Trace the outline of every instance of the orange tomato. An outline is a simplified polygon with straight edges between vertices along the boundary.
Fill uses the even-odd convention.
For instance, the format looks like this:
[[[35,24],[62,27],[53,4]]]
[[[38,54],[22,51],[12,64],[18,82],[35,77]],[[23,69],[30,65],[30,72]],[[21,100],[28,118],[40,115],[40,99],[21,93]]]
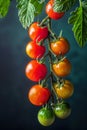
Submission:
[[[32,86],[29,91],[28,94],[28,98],[30,102],[34,105],[39,106],[44,105],[49,99],[51,94],[49,89],[45,87],[42,87],[42,85],[37,84],[33,86]]]
[[[65,99],[70,97],[70,95],[71,97],[74,91],[74,88],[72,83],[70,81],[66,80],[65,80],[63,85],[61,86],[57,84],[59,83],[53,83],[53,87],[55,91],[59,98],[61,98]]]
[[[53,72],[58,76],[63,77],[68,75],[69,74],[70,74],[72,66],[71,68],[71,64],[67,58],[64,59],[58,62],[53,64],[52,67]]]
[[[67,53],[69,51],[70,47],[69,43],[65,38],[61,37],[62,38],[58,38],[60,39],[54,42],[50,43],[50,47],[54,54],[57,55],[63,55]]]

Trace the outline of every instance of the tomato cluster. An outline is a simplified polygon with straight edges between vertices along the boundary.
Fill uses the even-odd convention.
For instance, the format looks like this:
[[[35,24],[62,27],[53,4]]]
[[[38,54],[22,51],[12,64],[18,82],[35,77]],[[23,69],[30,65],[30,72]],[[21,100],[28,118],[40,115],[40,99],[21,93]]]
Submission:
[[[57,20],[63,17],[64,13],[65,12],[59,13],[54,11],[53,8],[53,4],[54,0],[50,0],[47,4],[46,7],[46,11],[47,15],[46,19],[45,19],[40,22],[35,22],[30,25],[28,32],[29,36],[31,39],[26,46],[26,53],[32,60],[26,65],[25,72],[26,76],[28,79],[33,81],[37,83],[31,87],[28,92],[28,98],[30,102],[34,105],[38,106],[42,106],[45,105],[39,111],[37,116],[39,123],[43,125],[44,126],[48,126],[52,124],[55,120],[55,116],[61,119],[65,119],[66,118],[70,115],[71,111],[71,108],[69,104],[63,100],[71,97],[74,91],[74,88],[72,84],[69,80],[63,79],[70,74],[72,67],[70,61],[64,56],[69,52],[70,48],[70,45],[67,39],[62,36],[55,36],[57,35],[53,33],[51,27],[51,19]],[[48,59],[50,71],[47,70],[49,70],[46,64],[46,59]],[[48,47],[46,51],[45,41],[46,42],[47,42]],[[50,80],[50,84],[48,86],[48,80]]]

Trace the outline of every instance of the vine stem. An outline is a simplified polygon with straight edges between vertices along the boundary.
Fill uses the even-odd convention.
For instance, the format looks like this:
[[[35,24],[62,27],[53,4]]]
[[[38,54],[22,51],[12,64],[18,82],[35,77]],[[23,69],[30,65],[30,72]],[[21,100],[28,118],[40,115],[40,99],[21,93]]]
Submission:
[[[82,0],[79,0],[79,3],[81,7],[82,5]]]
[[[49,19],[49,16],[47,16],[41,21],[42,22],[38,25],[41,26]]]
[[[48,22],[48,29],[52,36],[55,40],[58,39],[56,35],[54,35],[56,34],[52,32],[51,27],[51,19],[49,17]]]

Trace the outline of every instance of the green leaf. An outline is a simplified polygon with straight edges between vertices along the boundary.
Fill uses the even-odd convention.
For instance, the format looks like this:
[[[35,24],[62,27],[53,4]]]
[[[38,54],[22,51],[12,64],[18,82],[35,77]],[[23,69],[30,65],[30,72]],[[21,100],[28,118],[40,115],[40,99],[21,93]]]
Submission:
[[[70,17],[68,21],[68,23],[72,24],[73,25],[72,30],[74,32],[74,36],[76,40],[80,47],[83,47],[87,41],[87,2],[82,2],[81,6],[77,8],[76,9],[76,10],[72,12]]]
[[[19,8],[18,13],[19,19],[22,25],[25,29],[30,26],[30,25],[33,21],[34,20],[34,16],[35,8],[33,4],[31,4],[29,0],[18,0],[18,4],[17,7]]]
[[[71,10],[71,7],[78,1],[76,0],[55,0],[54,3],[54,4],[53,8],[55,12],[65,12],[69,10],[70,8]]]
[[[0,0],[0,18],[2,18],[6,16],[7,15],[10,4],[10,0]]]
[[[35,16],[41,13],[42,10],[44,5],[45,0],[31,0],[31,3],[34,5],[35,9]]]
[[[44,0],[42,3],[42,0],[41,1],[39,0],[35,1],[37,0],[17,0],[17,4],[18,12],[19,19],[22,25],[25,29],[30,26],[30,24],[34,21],[34,17],[39,14],[41,13],[44,3]]]

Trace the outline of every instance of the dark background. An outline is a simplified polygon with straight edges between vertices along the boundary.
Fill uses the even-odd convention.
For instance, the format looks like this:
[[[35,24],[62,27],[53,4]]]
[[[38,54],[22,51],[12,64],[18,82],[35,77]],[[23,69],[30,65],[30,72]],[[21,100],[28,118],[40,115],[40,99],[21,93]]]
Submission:
[[[39,124],[37,118],[37,113],[40,108],[40,107],[33,106],[28,100],[27,98],[27,94],[29,89],[34,83],[26,78],[25,73],[24,74],[26,64],[31,60],[30,58],[26,56],[25,51],[25,47],[28,41],[30,40],[27,33],[27,30],[24,30],[19,21],[18,18],[17,12],[16,5],[15,1],[12,1],[7,17],[0,19],[0,130],[7,129],[15,130],[18,129],[28,130],[28,129],[32,130],[36,129],[43,130],[54,130],[52,129],[59,130],[72,130],[76,129],[85,130],[87,129],[87,80],[87,45],[82,49],[78,46],[74,38],[73,34],[71,30],[71,25],[68,25],[67,20],[68,17],[70,12],[67,12],[64,17],[60,20],[58,21],[53,21],[53,30],[58,34],[62,27],[63,31],[63,35],[68,39],[70,43],[71,49],[67,56],[71,62],[73,67],[72,73],[69,76],[69,78],[74,85],[75,89],[74,95],[69,99],[72,109],[72,113],[70,117],[68,119],[64,120],[56,119],[55,123],[52,126],[48,127],[44,127]],[[36,18],[37,21],[39,17],[41,20],[46,14],[43,12],[40,16]]]

